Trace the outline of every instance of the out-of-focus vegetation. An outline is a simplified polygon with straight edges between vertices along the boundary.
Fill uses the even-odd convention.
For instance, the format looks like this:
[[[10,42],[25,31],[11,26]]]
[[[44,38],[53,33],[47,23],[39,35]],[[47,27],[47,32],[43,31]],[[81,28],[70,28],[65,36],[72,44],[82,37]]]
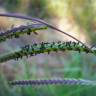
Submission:
[[[74,52],[67,52],[63,53],[60,52],[56,53],[52,53],[49,55],[45,54],[31,57],[32,58],[24,58],[21,60],[17,61],[13,61],[13,60],[3,63],[0,64],[0,92],[0,96],[96,96],[96,87],[86,86],[69,86],[63,85],[55,86],[28,86],[24,87],[14,86],[10,86],[6,83],[10,80],[34,79],[38,79],[59,78],[77,78],[90,79],[95,80],[96,78],[96,57],[91,54],[80,53]],[[96,11],[96,0],[4,0],[0,0],[0,12],[6,12],[17,13],[26,14],[36,18],[41,18],[55,25],[59,28],[74,36],[78,39],[85,43],[90,45],[92,44],[96,44],[96,40],[95,36],[96,26],[95,21],[96,23],[96,15],[95,17]],[[64,41],[64,40],[68,41],[72,40],[66,36],[55,32],[49,29],[48,31],[40,31],[37,37],[33,33],[30,37],[25,35],[20,37],[22,38],[18,39],[8,40],[5,42],[0,44],[0,55],[5,54],[8,52],[13,52],[23,45],[28,44],[33,42],[37,42],[38,43],[44,41],[55,41],[60,40]],[[12,26],[10,25],[12,25],[16,26],[27,23],[25,21],[3,18],[0,17],[0,29],[2,30],[6,30]]]

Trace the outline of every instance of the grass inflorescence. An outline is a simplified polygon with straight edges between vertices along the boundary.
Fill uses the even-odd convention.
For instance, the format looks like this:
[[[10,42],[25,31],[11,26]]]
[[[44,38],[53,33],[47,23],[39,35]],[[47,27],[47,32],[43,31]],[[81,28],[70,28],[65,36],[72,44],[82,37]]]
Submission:
[[[24,46],[20,47],[20,49],[18,51],[11,53],[5,55],[0,57],[0,62],[5,62],[9,60],[16,59],[14,60],[22,59],[23,56],[28,56],[26,57],[32,56],[43,53],[43,54],[46,53],[51,54],[49,53],[53,51],[55,52],[60,51],[65,52],[66,50],[69,51],[78,51],[80,54],[80,52],[91,53],[95,55],[96,55],[96,50],[93,50],[93,47],[90,48],[82,42],[81,41],[57,28],[52,25],[49,24],[42,20],[37,18],[33,18],[28,16],[19,15],[15,14],[0,14],[0,16],[10,17],[17,18],[21,19],[30,20],[33,22],[37,22],[36,24],[24,25],[22,25],[18,27],[16,27],[6,31],[7,32],[1,32],[0,35],[0,42],[5,41],[7,40],[5,39],[19,38],[20,35],[26,34],[30,35],[31,33],[32,32],[36,34],[37,34],[37,30],[47,29],[47,27],[51,28],[64,34],[74,39],[75,40],[77,41],[75,42],[70,41],[68,42],[64,42],[60,41],[56,42],[44,42],[38,43],[40,44],[35,43],[31,45],[32,44],[28,44]],[[58,80],[60,79],[53,80],[49,79],[51,80],[30,80],[10,81],[9,84],[14,85],[40,85],[59,84],[64,85],[62,84],[69,85],[96,85],[96,82],[94,81],[78,79],[66,79]]]
[[[20,48],[20,50],[16,52],[8,54],[4,56],[0,57],[0,62],[4,62],[12,59],[18,60],[18,59],[23,57],[24,56],[28,56],[26,57],[31,56],[33,56],[38,54],[45,53],[47,52],[48,54],[52,51],[56,52],[59,51],[65,52],[66,50],[70,51],[74,51],[83,52],[96,54],[96,50],[92,51],[94,50],[91,50],[84,45],[83,45],[78,42],[74,42],[68,41],[70,42],[63,42],[60,41],[56,42],[44,42],[37,44],[38,43],[31,44],[33,45],[28,44]]]
[[[11,29],[6,31],[7,32],[1,32],[0,35],[0,42],[7,40],[5,39],[19,38],[19,36],[25,34],[30,35],[32,33],[38,34],[37,33],[36,31],[39,30],[47,29],[47,26],[46,25],[37,23],[37,24],[26,25],[22,25],[18,27],[15,27]]]
[[[66,79],[68,78],[64,79],[57,79],[43,80],[20,80],[10,81],[9,84],[12,85],[25,86],[32,85],[30,86],[35,85],[70,85],[68,86],[72,85],[70,86],[74,85],[78,85],[85,86],[83,85],[91,86],[89,85],[94,86],[96,86],[96,82],[94,81],[89,80],[77,79],[71,79],[73,78],[69,79],[70,78]]]

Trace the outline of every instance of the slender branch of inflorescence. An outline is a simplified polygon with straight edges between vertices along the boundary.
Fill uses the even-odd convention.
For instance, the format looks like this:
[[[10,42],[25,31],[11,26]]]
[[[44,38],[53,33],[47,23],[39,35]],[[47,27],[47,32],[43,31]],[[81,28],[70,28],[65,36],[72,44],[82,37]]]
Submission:
[[[10,81],[9,84],[12,85],[24,86],[24,85],[28,86],[28,85],[32,86],[32,85],[36,86],[34,85],[70,85],[68,86],[72,85],[70,86],[75,85],[79,85],[83,86],[81,85],[86,86],[91,86],[89,85],[94,86],[96,86],[96,81],[87,80],[79,79],[74,79],[70,78],[72,79],[57,79],[43,80],[18,80]]]
[[[35,43],[31,45],[29,44],[22,47],[21,47],[19,51],[5,55],[5,56],[0,57],[0,62],[4,62],[12,59],[18,60],[18,59],[23,57],[24,56],[28,56],[26,57],[31,56],[32,56],[42,53],[46,53],[47,51],[48,54],[52,51],[58,52],[56,51],[62,51],[63,52],[67,50],[70,51],[75,51],[82,52],[91,53],[96,55],[96,50],[91,50],[85,46],[81,44],[78,42],[70,42],[72,41],[68,42],[63,42],[59,41],[57,42],[43,42],[39,44]]]
[[[47,26],[46,25],[37,23],[37,24],[26,25],[22,25],[18,27],[15,27],[11,29],[4,32],[1,32],[0,35],[0,42],[7,40],[5,39],[19,38],[20,35],[25,34],[25,33],[29,35],[33,32],[33,33],[37,34],[36,31],[39,30],[47,29]]]

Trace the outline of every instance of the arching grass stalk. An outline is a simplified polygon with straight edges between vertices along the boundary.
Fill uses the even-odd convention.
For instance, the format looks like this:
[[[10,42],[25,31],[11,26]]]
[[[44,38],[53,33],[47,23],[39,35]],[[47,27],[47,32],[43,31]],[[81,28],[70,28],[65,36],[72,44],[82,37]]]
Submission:
[[[37,34],[36,31],[39,30],[47,29],[47,26],[46,25],[37,23],[37,24],[26,25],[22,25],[18,27],[15,27],[11,29],[6,31],[7,32],[1,32],[0,35],[0,42],[5,41],[7,39],[15,38],[19,38],[20,35],[25,34],[25,33],[29,35],[33,32],[33,33]]]
[[[46,53],[47,51],[48,54],[52,51],[58,52],[56,51],[62,51],[63,52],[67,50],[70,51],[75,51],[82,52],[91,53],[96,55],[96,50],[91,50],[85,46],[81,44],[78,42],[70,42],[72,41],[68,42],[63,42],[59,41],[57,42],[53,42],[47,43],[49,42],[43,42],[39,44],[35,43],[33,45],[29,45],[29,44],[22,47],[21,47],[19,51],[5,55],[5,56],[0,57],[0,62],[4,62],[9,60],[14,59],[18,60],[18,58],[22,58],[24,56],[28,56],[26,57],[31,56],[32,56],[42,53]]]
[[[29,85],[70,85],[68,86],[72,85],[70,86],[75,85],[79,85],[83,86],[81,85],[88,86],[96,86],[96,81],[86,80],[80,79],[76,79],[72,78],[74,79],[70,78],[72,79],[57,79],[43,80],[18,80],[10,81],[9,84],[12,85],[24,86],[24,85],[28,86]]]
[[[84,43],[72,36],[61,30],[57,28],[50,24],[49,24],[43,20],[42,19],[34,18],[33,18],[29,16],[25,16],[18,14],[13,14],[9,13],[11,14],[5,13],[0,13],[0,16],[11,17],[22,19],[31,20],[33,23],[34,21],[37,22],[44,24],[50,28],[51,28],[64,34],[70,37],[84,45],[88,48],[90,48],[84,44]]]

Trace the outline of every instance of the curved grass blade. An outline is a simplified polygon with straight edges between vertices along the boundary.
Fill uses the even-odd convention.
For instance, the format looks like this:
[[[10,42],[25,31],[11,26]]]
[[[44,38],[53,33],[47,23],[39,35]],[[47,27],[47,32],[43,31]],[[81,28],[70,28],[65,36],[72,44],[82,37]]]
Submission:
[[[33,21],[38,22],[44,24],[50,28],[51,28],[62,33],[66,35],[79,42],[84,45],[88,48],[90,47],[87,46],[82,42],[71,35],[70,35],[67,33],[57,28],[50,24],[49,24],[43,20],[42,19],[34,18],[33,18],[29,16],[25,16],[18,14],[14,14],[8,13],[10,14],[6,13],[0,13],[0,16],[11,17],[22,19],[30,20]]]
[[[0,57],[0,62],[4,62],[12,59],[18,60],[18,59],[23,57],[24,56],[28,56],[26,57],[30,56],[33,56],[38,54],[45,53],[47,52],[48,54],[52,51],[57,52],[58,51],[62,51],[63,52],[67,50],[70,51],[75,51],[82,52],[91,53],[95,55],[96,55],[96,50],[88,50],[90,49],[85,46],[77,42],[64,42],[58,41],[60,42],[49,42],[51,43],[48,42],[44,43],[46,42],[39,43],[41,44],[34,43],[33,45],[29,45],[29,44],[22,47],[21,47],[19,51],[12,53],[10,53],[4,56]]]

